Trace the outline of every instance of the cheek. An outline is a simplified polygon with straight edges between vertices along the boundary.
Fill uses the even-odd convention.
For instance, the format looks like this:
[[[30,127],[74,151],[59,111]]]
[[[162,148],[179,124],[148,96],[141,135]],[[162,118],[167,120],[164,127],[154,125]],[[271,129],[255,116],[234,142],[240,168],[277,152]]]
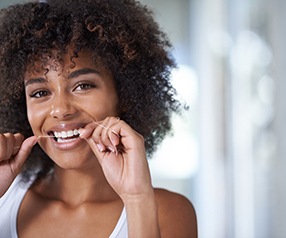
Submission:
[[[119,110],[119,102],[118,97],[115,91],[110,92],[112,93],[109,92],[105,94],[108,96],[104,99],[104,108],[108,108],[109,111],[113,113],[111,114],[116,114],[117,117]]]
[[[36,118],[34,112],[33,114],[33,110],[31,110],[31,109],[27,104],[27,114],[28,120],[32,129],[33,133],[35,130],[36,125],[35,120]]]
[[[118,105],[117,101],[113,100],[111,100],[110,98],[108,99],[103,103],[101,103],[98,107],[101,113],[104,114],[105,118],[107,116],[119,116],[118,111],[119,111],[118,109]]]
[[[101,117],[96,119],[100,120],[98,119],[103,119],[108,116],[118,116],[119,108],[119,104],[117,95],[113,92],[112,93],[108,92],[104,92],[104,93],[95,96],[91,98],[87,99],[81,101],[80,106],[83,110],[84,111],[91,113],[94,115]]]
[[[32,114],[33,116],[32,112],[32,108],[29,102],[29,98],[28,97],[27,92],[25,92],[26,102],[27,117],[30,124],[31,124]]]
[[[26,95],[26,102],[27,117],[30,124],[32,123],[32,115],[33,115],[31,111],[31,108],[28,102],[27,101],[28,100]]]
[[[28,120],[32,129],[33,133],[34,132],[38,129],[39,129],[41,124],[44,112],[44,108],[36,108],[31,105],[28,102],[27,104],[27,114]]]

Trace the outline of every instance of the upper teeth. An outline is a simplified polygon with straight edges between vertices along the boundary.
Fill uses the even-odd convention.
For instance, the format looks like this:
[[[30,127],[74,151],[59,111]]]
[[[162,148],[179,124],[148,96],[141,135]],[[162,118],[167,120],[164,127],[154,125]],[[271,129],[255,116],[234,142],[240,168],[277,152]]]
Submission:
[[[73,130],[58,132],[54,132],[55,137],[58,138],[66,138],[71,137],[75,135],[79,135],[79,133],[78,129]]]

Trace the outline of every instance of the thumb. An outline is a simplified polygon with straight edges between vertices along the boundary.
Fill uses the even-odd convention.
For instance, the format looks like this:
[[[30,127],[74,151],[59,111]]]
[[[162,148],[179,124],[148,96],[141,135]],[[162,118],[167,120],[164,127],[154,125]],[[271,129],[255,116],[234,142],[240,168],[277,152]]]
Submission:
[[[17,174],[19,173],[23,165],[30,153],[33,147],[38,141],[38,137],[34,136],[27,138],[22,144],[17,154],[14,156],[13,171]]]

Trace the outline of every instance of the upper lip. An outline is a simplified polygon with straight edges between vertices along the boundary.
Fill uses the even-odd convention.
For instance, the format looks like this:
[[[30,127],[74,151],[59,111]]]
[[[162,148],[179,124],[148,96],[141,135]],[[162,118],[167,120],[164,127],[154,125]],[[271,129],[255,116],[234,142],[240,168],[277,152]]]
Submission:
[[[89,123],[62,123],[60,124],[59,124],[50,128],[47,130],[45,130],[46,134],[51,134],[51,132],[54,136],[55,134],[55,132],[67,132],[77,130],[84,127],[84,126],[88,124]]]

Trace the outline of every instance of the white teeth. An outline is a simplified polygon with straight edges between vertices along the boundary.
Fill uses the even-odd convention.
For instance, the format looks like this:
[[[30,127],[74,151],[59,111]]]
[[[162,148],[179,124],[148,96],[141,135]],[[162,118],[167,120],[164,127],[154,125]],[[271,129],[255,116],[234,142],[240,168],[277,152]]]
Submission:
[[[74,135],[79,135],[79,131],[76,129],[73,131]]]
[[[67,137],[69,137],[73,136],[73,131],[68,131],[67,133]]]
[[[63,131],[62,133],[61,131],[61,137],[63,138],[67,138],[67,132]]]
[[[60,132],[54,132],[54,136],[57,138],[66,138],[74,136],[79,135],[78,129],[76,129],[74,130],[64,131]]]

